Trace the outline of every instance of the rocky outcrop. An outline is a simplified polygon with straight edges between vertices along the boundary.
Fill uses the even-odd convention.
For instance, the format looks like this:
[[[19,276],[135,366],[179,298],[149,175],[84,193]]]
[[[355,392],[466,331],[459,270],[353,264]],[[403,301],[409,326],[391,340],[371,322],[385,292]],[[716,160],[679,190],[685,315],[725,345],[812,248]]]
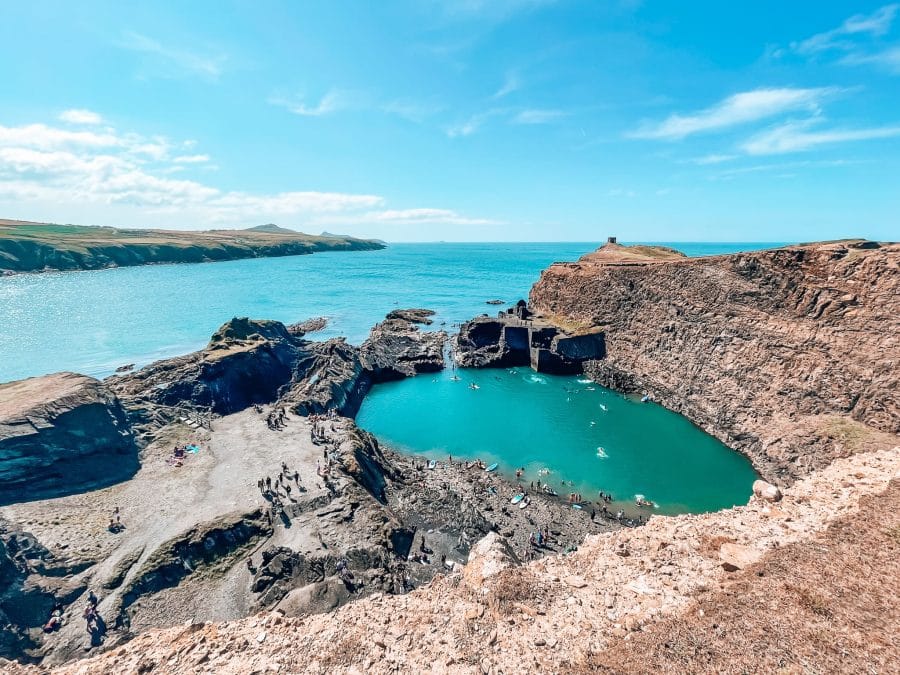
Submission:
[[[533,314],[526,308],[523,300],[514,307],[501,313],[495,318],[481,316],[462,324],[454,345],[454,357],[460,366],[477,368],[529,366],[539,372],[558,374],[576,374],[582,372],[584,363],[589,360],[602,358],[605,354],[605,337],[602,331],[569,332]]]
[[[400,379],[421,373],[442,371],[444,365],[443,349],[448,335],[443,331],[420,331],[416,324],[430,324],[433,311],[420,309],[408,309],[391,311],[384,321],[376,325],[372,330],[369,337],[360,347],[360,359],[373,383],[378,383]]]
[[[690,259],[648,247],[623,247],[611,243],[573,263],[557,263],[545,271],[531,293],[529,307],[555,323],[584,330],[602,330],[606,335],[607,358],[589,364],[585,371],[600,384],[623,391],[647,393],[665,406],[683,414],[725,443],[746,453],[768,480],[782,485],[855,451],[890,446],[900,424],[900,245],[846,241]]]
[[[185,406],[221,414],[229,414],[253,405],[274,401],[280,388],[291,381],[296,363],[302,353],[302,343],[289,334],[280,322],[233,318],[216,332],[205,349],[188,355],[156,362],[136,372],[109,378],[106,383],[130,406],[165,413],[157,408],[179,408]]]
[[[6,504],[69,494],[108,485],[133,475],[138,467],[137,447],[119,400],[104,384],[92,378],[71,373],[59,373],[0,385],[0,503]]]
[[[352,416],[356,414],[369,386],[359,359],[358,349],[341,338],[321,342],[306,343],[294,367],[291,379],[279,392],[279,398],[282,404],[301,415],[320,414],[333,410],[342,415]]]
[[[323,330],[328,324],[328,319],[325,317],[314,317],[292,324],[286,326],[287,331],[294,337],[302,337],[311,332],[315,332]]]

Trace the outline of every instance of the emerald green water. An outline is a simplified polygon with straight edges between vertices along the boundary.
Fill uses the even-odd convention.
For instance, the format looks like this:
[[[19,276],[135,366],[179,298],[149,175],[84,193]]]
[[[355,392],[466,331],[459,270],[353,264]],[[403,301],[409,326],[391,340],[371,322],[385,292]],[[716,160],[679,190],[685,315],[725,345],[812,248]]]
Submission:
[[[688,420],[653,403],[642,403],[598,386],[583,378],[540,375],[526,368],[504,370],[458,370],[459,382],[451,379],[455,371],[448,370],[436,375],[423,375],[374,387],[366,398],[358,416],[360,426],[375,434],[384,445],[403,451],[444,461],[450,453],[454,459],[481,459],[486,463],[498,462],[500,471],[512,479],[516,467],[525,467],[524,485],[539,479],[563,495],[579,491],[585,499],[596,500],[600,489],[613,495],[616,507],[634,515],[634,495],[643,495],[658,505],[654,513],[704,512],[746,503],[756,476],[748,460],[691,424]],[[543,468],[550,469],[550,474],[538,475]]]

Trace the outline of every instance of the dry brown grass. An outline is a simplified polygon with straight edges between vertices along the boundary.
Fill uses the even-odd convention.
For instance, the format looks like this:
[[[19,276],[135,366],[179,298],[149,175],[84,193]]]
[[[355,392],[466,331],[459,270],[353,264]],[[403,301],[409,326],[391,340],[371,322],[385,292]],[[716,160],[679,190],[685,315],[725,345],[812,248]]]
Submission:
[[[534,574],[524,567],[510,567],[499,572],[491,585],[488,601],[491,607],[502,612],[508,611],[517,603],[525,603],[539,599],[541,595],[541,586]]]
[[[860,514],[843,518],[816,538],[775,551],[753,567],[735,574],[723,590],[699,597],[694,611],[653,625],[594,654],[572,670],[589,673],[709,672],[724,673],[784,672],[789,673],[900,673],[900,481],[894,481],[883,495],[863,499]]]

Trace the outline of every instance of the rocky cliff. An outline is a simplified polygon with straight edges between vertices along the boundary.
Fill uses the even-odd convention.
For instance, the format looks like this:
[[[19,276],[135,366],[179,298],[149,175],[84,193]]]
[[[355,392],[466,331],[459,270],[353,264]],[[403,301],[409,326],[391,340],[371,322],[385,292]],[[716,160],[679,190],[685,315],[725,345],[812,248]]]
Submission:
[[[110,484],[128,477],[138,469],[137,448],[119,400],[106,386],[92,378],[72,373],[59,373],[0,385],[0,503],[11,503],[73,493]]]
[[[185,232],[166,230],[146,230],[48,224],[0,219],[0,273],[35,272],[49,270],[82,270],[164,263],[195,263],[249,258],[300,255],[323,251],[357,251],[383,249],[384,245],[374,241],[342,236],[314,236],[279,228],[275,230],[220,230]]]
[[[598,383],[623,391],[647,393],[663,405],[681,413],[723,441],[749,455],[758,469],[769,479],[783,484],[862,448],[874,449],[895,443],[900,420],[900,245],[858,241],[846,241],[690,259],[669,250],[608,244],[574,263],[557,263],[544,272],[530,294],[530,308],[556,324],[578,330],[604,330],[606,337],[607,358],[591,363],[586,370]]]

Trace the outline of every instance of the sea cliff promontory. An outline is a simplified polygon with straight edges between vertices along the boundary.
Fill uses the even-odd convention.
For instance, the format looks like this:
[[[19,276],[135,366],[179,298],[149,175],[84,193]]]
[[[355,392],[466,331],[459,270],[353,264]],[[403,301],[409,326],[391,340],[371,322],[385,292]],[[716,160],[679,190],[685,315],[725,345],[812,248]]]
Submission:
[[[47,271],[89,270],[113,267],[168,263],[194,263],[252,258],[300,255],[326,251],[360,251],[383,249],[384,244],[370,240],[331,235],[314,236],[272,225],[267,225],[241,230],[186,231],[62,225],[0,219],[0,274]]]
[[[556,263],[544,271],[530,293],[530,308],[548,320],[570,329],[604,331],[607,357],[585,365],[585,371],[602,386],[648,396],[685,416],[732,447],[744,452],[768,480],[784,484],[854,452],[892,446],[900,429],[900,245],[851,240],[688,259],[668,249],[610,243],[572,263]]]

